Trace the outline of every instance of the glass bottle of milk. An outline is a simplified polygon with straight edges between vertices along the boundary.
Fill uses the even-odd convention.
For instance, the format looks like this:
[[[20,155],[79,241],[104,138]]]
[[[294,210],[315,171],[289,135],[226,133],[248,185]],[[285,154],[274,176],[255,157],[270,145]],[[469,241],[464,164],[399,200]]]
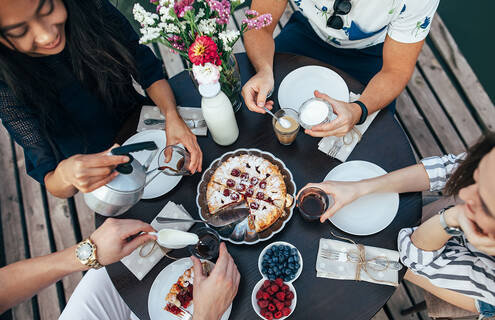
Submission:
[[[220,83],[216,82],[211,84],[203,84],[199,85],[199,91],[202,96],[201,106],[202,112],[209,130],[215,142],[220,145],[225,146],[233,144],[237,140],[239,133],[238,127],[231,102],[225,94],[221,90]]]

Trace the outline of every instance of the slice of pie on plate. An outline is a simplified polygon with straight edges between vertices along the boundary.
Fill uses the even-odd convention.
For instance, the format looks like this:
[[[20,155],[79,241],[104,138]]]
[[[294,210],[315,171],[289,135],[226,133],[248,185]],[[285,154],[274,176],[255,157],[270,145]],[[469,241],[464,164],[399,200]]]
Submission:
[[[212,181],[208,184],[206,197],[207,201],[208,207],[210,214],[214,214],[220,210],[226,207],[237,204],[243,201],[243,198],[241,194],[215,182]]]
[[[264,230],[273,224],[282,214],[283,210],[268,202],[254,198],[248,198],[247,201],[248,202],[251,214],[249,220],[251,228],[255,228],[256,232],[260,232]]]
[[[194,272],[193,267],[188,269],[178,278],[177,282],[173,284],[166,297],[167,304],[164,309],[176,315],[182,311],[178,307],[186,308],[192,303],[193,297],[193,288]],[[212,268],[209,262],[202,262],[203,274],[208,276]]]

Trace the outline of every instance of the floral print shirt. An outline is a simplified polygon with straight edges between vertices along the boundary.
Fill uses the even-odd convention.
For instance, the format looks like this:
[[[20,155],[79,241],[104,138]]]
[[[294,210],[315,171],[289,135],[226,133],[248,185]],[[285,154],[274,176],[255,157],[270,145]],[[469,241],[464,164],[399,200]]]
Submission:
[[[344,25],[340,31],[326,26],[328,18],[333,14],[335,0],[293,0],[297,7],[309,21],[315,31],[321,39],[336,47],[361,49],[384,42],[386,35],[399,42],[406,43],[414,43],[425,39],[430,29],[432,20],[439,4],[439,0],[350,0],[352,7],[349,13],[345,15],[336,15],[342,18]]]

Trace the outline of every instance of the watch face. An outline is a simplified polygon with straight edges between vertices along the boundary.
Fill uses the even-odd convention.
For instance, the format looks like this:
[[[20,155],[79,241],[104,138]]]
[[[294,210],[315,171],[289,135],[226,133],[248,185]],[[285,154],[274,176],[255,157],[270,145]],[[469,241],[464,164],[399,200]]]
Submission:
[[[446,232],[450,235],[455,236],[461,236],[463,233],[463,231],[458,228],[448,227],[450,228],[447,228]]]
[[[93,251],[93,249],[91,245],[87,243],[83,243],[80,247],[77,248],[76,253],[78,259],[83,260],[83,261],[89,259]]]

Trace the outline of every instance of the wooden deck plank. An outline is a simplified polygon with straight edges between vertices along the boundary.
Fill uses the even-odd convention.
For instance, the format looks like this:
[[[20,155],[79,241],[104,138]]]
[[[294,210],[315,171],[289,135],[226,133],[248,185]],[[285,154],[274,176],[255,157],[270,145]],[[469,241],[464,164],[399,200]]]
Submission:
[[[425,77],[435,92],[441,103],[456,127],[466,144],[471,145],[477,141],[481,135],[481,130],[461,97],[443,69],[437,59],[434,55],[429,45],[425,44],[417,62]]]
[[[403,126],[407,131],[411,141],[416,147],[421,157],[425,157],[439,155],[443,153],[441,149],[438,145],[426,124],[424,119],[418,111],[415,105],[407,91],[403,91],[399,96],[397,100],[397,112]]]
[[[233,49],[233,54],[245,52],[245,48],[241,38],[234,44]],[[235,30],[239,31],[239,29],[236,24],[232,15],[229,17],[229,21],[227,26],[227,30]]]
[[[21,147],[16,145],[17,164],[19,171],[26,224],[31,257],[35,257],[50,254],[52,251],[50,247],[50,242],[47,227],[47,222],[45,217],[44,208],[42,197],[42,192],[40,184],[26,174],[25,168],[24,155]],[[55,283],[38,293],[37,296],[39,306],[40,316],[41,320],[51,320],[59,317],[61,311],[58,301],[58,295]]]
[[[432,22],[432,26],[429,35],[435,46],[459,82],[459,83],[470,102],[475,109],[479,116],[480,121],[485,125],[487,129],[495,131],[495,108],[493,103],[488,95],[485,91],[466,59],[461,52],[454,39],[438,14]]]
[[[406,316],[400,314],[401,311],[410,307],[413,305],[411,300],[409,298],[405,289],[403,285],[400,285],[396,290],[392,296],[387,303],[387,306],[393,319],[402,320],[421,320],[415,312],[411,314]]]
[[[424,289],[421,288],[406,280],[405,279],[402,283],[405,287],[408,292],[409,292],[409,296],[412,300],[413,304],[417,304],[422,302],[423,300],[424,302]],[[428,315],[428,313],[426,309],[425,310],[418,312],[422,319],[425,320],[432,320]]]
[[[56,250],[59,251],[72,246],[77,243],[70,211],[67,200],[54,197],[47,192],[48,204],[53,234],[55,240]],[[67,302],[79,282],[82,278],[82,272],[76,272],[67,276],[62,279],[66,302]]]
[[[422,111],[435,134],[444,148],[446,152],[459,154],[465,150],[465,146],[452,125],[423,77],[416,67],[407,86],[411,92],[419,107]]]
[[[184,66],[181,59],[180,55],[172,52],[170,48],[166,47],[164,44],[158,43],[159,52],[164,64],[165,69],[169,78],[173,77],[184,70]]]
[[[89,237],[95,229],[95,214],[86,204],[83,197],[83,194],[80,192],[74,196],[74,200],[81,232],[82,238],[83,240]]]
[[[0,126],[0,170],[2,173],[3,185],[0,194],[0,208],[5,258],[6,265],[28,258],[25,248],[25,241],[23,231],[21,212],[14,169],[15,164],[14,161],[11,140],[7,132],[3,126]],[[31,299],[28,300],[12,308],[12,315],[14,320],[33,319],[33,309]]]

